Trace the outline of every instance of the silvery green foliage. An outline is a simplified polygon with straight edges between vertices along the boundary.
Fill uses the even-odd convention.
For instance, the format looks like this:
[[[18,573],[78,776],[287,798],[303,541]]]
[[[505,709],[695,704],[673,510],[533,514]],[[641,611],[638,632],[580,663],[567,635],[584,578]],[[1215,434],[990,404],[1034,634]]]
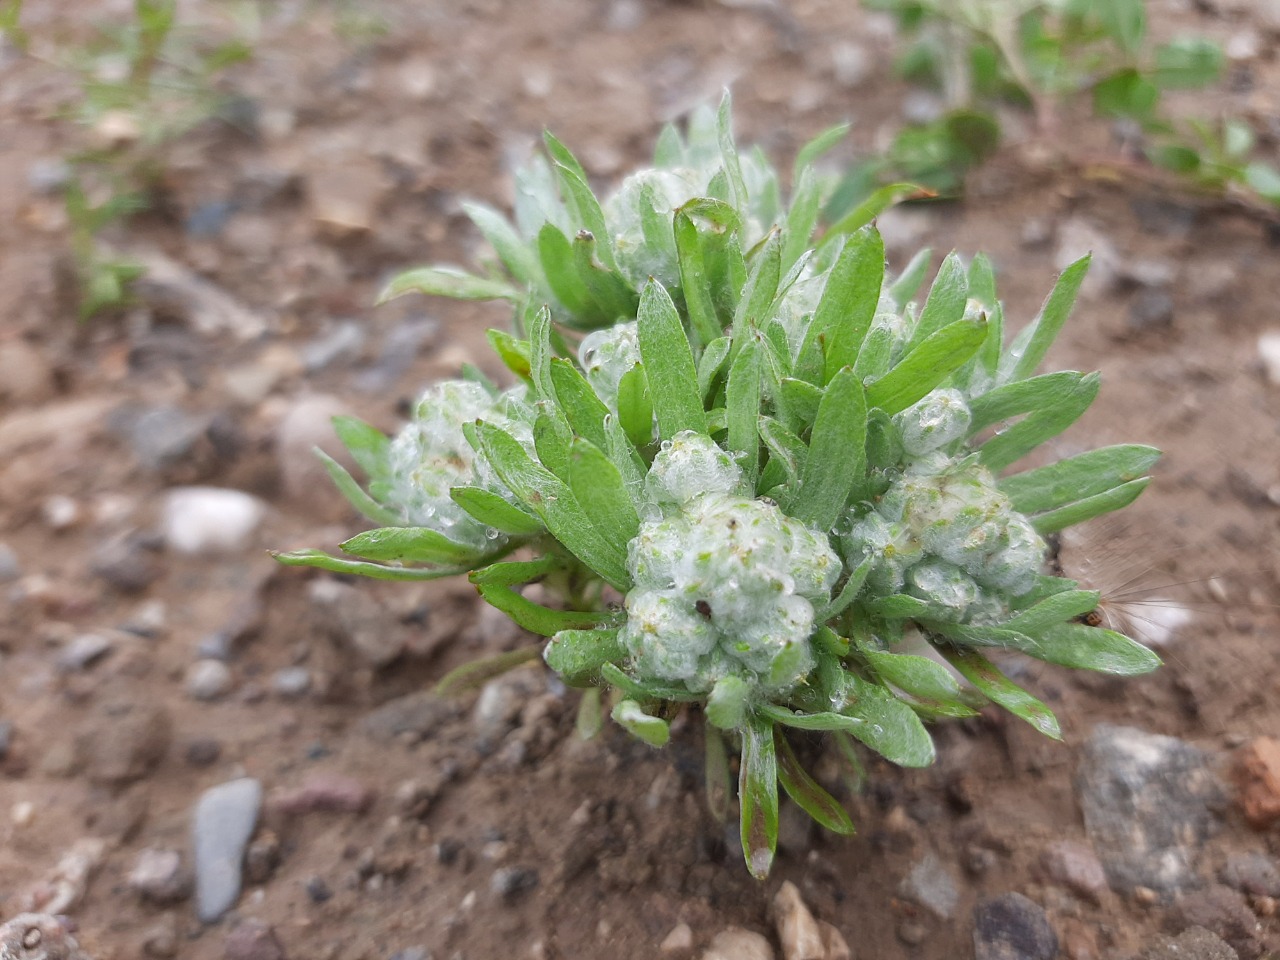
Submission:
[[[1097,374],[1036,372],[1072,307],[1088,258],[1064,270],[1037,317],[1008,340],[989,262],[947,256],[926,293],[927,250],[891,274],[871,218],[903,192],[894,187],[819,232],[825,188],[810,163],[841,131],[829,131],[801,152],[792,196],[783,203],[776,176],[757,155],[738,155],[725,102],[718,114],[698,113],[685,138],[670,127],[661,136],[654,169],[638,172],[600,205],[572,153],[548,136],[549,159],[518,176],[515,225],[488,208],[469,208],[506,270],[484,278],[447,267],[408,271],[388,289],[513,301],[514,330],[489,337],[519,385],[503,395],[472,382],[447,381],[426,392],[411,422],[393,440],[359,421],[338,420],[339,434],[368,479],[367,490],[330,459],[325,464],[354,505],[379,526],[344,542],[345,558],[310,550],[281,555],[283,562],[397,580],[425,580],[465,572],[485,599],[546,641],[445,678],[446,687],[540,654],[568,685],[581,687],[587,727],[604,689],[614,691],[613,720],[650,744],[665,744],[674,711],[694,703],[706,718],[709,770],[726,771],[722,735],[739,745],[742,840],[750,870],[767,873],[776,840],[779,785],[822,824],[841,833],[853,830],[846,810],[798,765],[786,730],[818,730],[912,767],[935,757],[926,722],[970,715],[993,702],[1055,738],[1059,723],[1046,706],[1002,674],[1000,657],[1023,653],[1059,665],[1130,675],[1154,669],[1156,656],[1127,637],[1083,622],[1099,595],[1044,572],[1047,535],[1129,503],[1142,491],[1159,452],[1136,444],[1106,447],[1027,471],[1014,464],[1076,421],[1098,393]],[[556,601],[544,607],[520,591],[535,581]],[[912,638],[932,659],[900,646]]]

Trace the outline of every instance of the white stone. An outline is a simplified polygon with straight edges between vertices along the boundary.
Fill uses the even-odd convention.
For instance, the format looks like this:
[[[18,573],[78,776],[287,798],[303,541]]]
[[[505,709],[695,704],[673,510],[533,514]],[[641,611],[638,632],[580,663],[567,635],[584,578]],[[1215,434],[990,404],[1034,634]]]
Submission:
[[[194,555],[237,552],[248,547],[266,512],[266,503],[249,494],[235,489],[207,487],[182,487],[169,490],[164,500],[162,526],[164,540],[169,549],[182,553]]]
[[[186,682],[187,693],[196,700],[211,701],[221,698],[231,689],[232,678],[229,668],[218,660],[204,659],[194,662],[187,671]]]
[[[1280,385],[1280,331],[1269,331],[1260,336],[1258,342],[1258,352],[1268,380],[1273,384]]]
[[[785,881],[773,897],[773,908],[776,927],[785,960],[824,960],[827,951],[819,925],[803,901],[799,890],[793,882]]]
[[[758,933],[740,928],[731,927],[716,935],[708,949],[702,955],[701,960],[774,960],[775,955],[772,947],[767,939]]]

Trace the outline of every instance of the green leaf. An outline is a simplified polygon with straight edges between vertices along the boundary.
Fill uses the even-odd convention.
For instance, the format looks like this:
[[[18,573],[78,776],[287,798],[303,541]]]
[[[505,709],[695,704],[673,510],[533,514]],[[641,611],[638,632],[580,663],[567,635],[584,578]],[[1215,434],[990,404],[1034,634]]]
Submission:
[[[1160,457],[1160,451],[1150,446],[1128,444],[1109,446],[1091,451],[1039,468],[1003,478],[999,484],[1001,491],[1009,497],[1016,511],[1029,515],[1052,510],[1108,491],[1115,487],[1144,477]]]
[[[638,312],[638,335],[640,350],[662,439],[669,439],[685,429],[706,435],[707,430],[706,418],[697,385],[697,373],[691,349],[676,309],[668,293],[658,280],[650,279],[641,296]]]
[[[510,617],[517,625],[538,635],[550,637],[561,631],[596,627],[613,619],[611,613],[600,611],[564,611],[547,608],[524,597],[513,587],[541,577],[558,566],[558,560],[552,556],[533,561],[511,561],[496,563],[470,573],[469,578],[485,601]]]
[[[636,448],[643,448],[653,442],[653,404],[643,364],[637,363],[620,378],[617,401],[619,422],[627,437]]]
[[[703,258],[701,241],[698,227],[684,208],[674,214],[673,231],[680,273],[681,286],[690,320],[690,331],[696,335],[700,345],[707,345],[721,336],[721,325],[716,313],[711,288]]]
[[[1127,53],[1134,54],[1140,50],[1146,33],[1146,8],[1144,0],[1104,0],[1093,5],[1092,9],[1105,30]]]
[[[1152,116],[1160,96],[1159,88],[1134,68],[1122,68],[1098,81],[1093,88],[1094,112],[1105,117],[1122,117],[1143,120]]]
[[[717,823],[724,823],[728,816],[730,789],[732,778],[728,756],[723,737],[719,731],[708,723],[704,727],[704,744],[705,748],[704,779],[708,810]]]
[[[835,146],[846,136],[851,128],[851,124],[844,122],[826,129],[809,141],[798,151],[793,170],[792,183],[799,183],[804,172],[809,169],[816,160]]]
[[[1087,375],[1072,371],[1062,371],[1008,383],[970,400],[971,421],[970,430],[971,435],[1000,421],[1031,412],[1051,409],[1061,397],[1069,395],[1076,390],[1088,379]]]
[[[759,468],[759,438],[757,422],[760,408],[760,347],[753,339],[742,348],[733,364],[728,377],[726,389],[726,413],[728,429],[727,449],[744,472],[749,490],[754,490]]]
[[[474,202],[463,202],[462,208],[488,241],[513,277],[526,286],[541,289],[545,284],[545,279],[537,256],[506,218],[489,206]]]
[[[821,531],[829,531],[844,511],[855,481],[861,479],[865,472],[865,453],[867,414],[867,399],[862,385],[851,369],[845,368],[832,379],[822,398],[812,432],[808,455],[801,474],[801,484],[790,511],[795,518]]]
[[[567,483],[569,468],[569,453],[574,434],[572,429],[558,408],[543,404],[534,422],[533,433],[534,444],[537,460],[556,477]]]
[[[778,779],[789,796],[819,824],[832,832],[842,835],[852,835],[856,830],[846,810],[805,771],[781,729],[774,727]]]
[[[919,319],[908,344],[908,350],[912,349],[932,334],[964,318],[968,292],[968,277],[958,254],[952,252],[944,260],[938,272]]]
[[[592,297],[578,271],[572,244],[562,231],[551,222],[547,222],[539,230],[537,243],[541,264],[551,291],[559,302],[576,318],[588,327],[609,322]]]
[[[1249,164],[1245,171],[1245,181],[1250,188],[1269,201],[1276,204],[1280,204],[1280,170],[1269,164],[1260,161]]]
[[[599,306],[603,316],[610,322],[628,320],[635,315],[637,300],[636,294],[627,281],[612,268],[603,267],[595,261],[598,247],[595,234],[583,229],[573,239],[574,260],[578,273],[591,296]]]
[[[539,645],[533,645],[469,661],[450,671],[440,680],[435,689],[437,696],[448,697],[480,689],[489,681],[537,658],[540,651]]]
[[[809,381],[786,377],[781,377],[778,383],[777,395],[775,399],[780,416],[787,427],[797,433],[804,433],[814,424],[824,391]]]
[[[550,339],[552,325],[550,311],[544,305],[533,317],[529,325],[529,374],[534,390],[534,395],[541,400],[551,400],[556,397],[551,375],[551,365],[552,351]]]
[[[670,738],[669,726],[665,720],[646,714],[636,701],[625,699],[616,704],[611,715],[613,720],[637,738],[654,747],[664,747]]]
[[[503,498],[498,494],[483,488],[468,486],[450,488],[450,497],[473,518],[510,536],[521,537],[537,536],[546,529],[537,517]]]
[[[646,466],[633,443],[626,435],[616,418],[612,416],[606,420],[607,447],[605,451],[621,475],[624,486],[638,512],[649,504],[644,490]]]
[[[982,345],[986,336],[987,325],[984,319],[968,319],[955,322],[932,334],[907,353],[900,362],[867,388],[867,403],[869,407],[877,407],[889,414],[898,413],[920,400],[945,380],[950,373],[964,364]]]
[[[1029,723],[1043,734],[1057,740],[1061,740],[1061,729],[1053,713],[1046,705],[1006,678],[1001,671],[978,651],[962,651],[942,646],[938,652],[986,697],[1006,710]]]
[[[848,675],[848,679],[856,682],[857,698],[838,713],[795,714],[784,708],[769,706],[758,708],[765,716],[784,725],[813,730],[839,730],[849,734],[897,765],[907,767],[922,767],[930,765],[936,757],[932,741],[915,712],[906,704],[881,688]]]
[[[1032,517],[1032,525],[1042,535],[1056,532],[1106,513],[1120,509],[1132,503],[1150,483],[1150,478],[1146,477],[1119,485],[1102,493],[1091,496],[1062,507]]]
[[[743,726],[753,694],[753,684],[739,676],[729,675],[717,680],[708,697],[704,712],[708,722],[714,726],[726,730],[736,729]]]
[[[758,253],[734,315],[731,336],[732,341],[731,356],[745,343],[750,329],[761,329],[770,317],[770,309],[777,293],[781,270],[781,237],[776,230],[769,234]]]
[[[530,345],[528,341],[520,340],[502,330],[490,329],[485,334],[490,345],[508,369],[517,376],[525,380],[530,379]]]
[[[837,596],[828,605],[815,607],[814,623],[824,623],[841,614],[857,597],[865,583],[872,566],[872,558],[867,558],[860,563],[849,575]]]
[[[423,581],[455,576],[469,572],[466,567],[432,568],[419,568],[399,567],[335,557],[318,550],[305,549],[291,552],[272,552],[274,559],[287,566],[297,566],[312,567],[340,574],[365,576],[375,579],[394,581]]]
[[[653,160],[654,166],[660,168],[669,168],[685,166],[685,151],[683,142],[675,125],[667,122],[663,127],[657,139]]]
[[[791,205],[787,213],[781,257],[781,268],[788,271],[808,248],[820,214],[822,198],[818,181],[812,169],[806,169],[796,178]]]
[[[1040,313],[1029,328],[1018,336],[1009,356],[1014,365],[1004,380],[1021,380],[1031,376],[1042,361],[1069,316],[1090,263],[1090,255],[1086,255],[1068,266],[1058,278],[1053,289],[1042,306]]]
[[[723,169],[727,177],[731,192],[732,203],[739,214],[745,217],[748,210],[748,196],[739,159],[732,132],[731,105],[731,94],[726,90],[722,98],[717,115],[717,130],[719,146],[723,162]]]
[[[1028,635],[1033,635],[1061,623],[1094,611],[1099,604],[1100,594],[1096,591],[1068,589],[1049,595],[1000,625],[1009,629]]]
[[[1167,144],[1157,146],[1147,151],[1148,157],[1155,165],[1182,175],[1190,175],[1195,173],[1202,167],[1202,158],[1200,152],[1188,146]]]
[[[597,686],[601,681],[600,669],[604,663],[615,663],[625,658],[626,653],[619,642],[617,629],[597,629],[593,630],[565,630],[555,634],[543,650],[545,663],[570,686],[579,687]]]
[[[881,213],[902,200],[931,196],[933,192],[911,183],[892,183],[878,189],[835,223],[829,227],[817,245],[819,249],[843,235],[851,234],[870,223]]]
[[[1164,89],[1193,89],[1203,87],[1217,80],[1222,70],[1223,54],[1216,44],[1204,37],[1185,37],[1157,46],[1155,53],[1155,70],[1152,78],[1157,87]]]
[[[632,585],[626,570],[625,553],[619,549],[587,519],[568,486],[544,467],[532,460],[518,441],[497,426],[482,422],[476,425],[476,433],[482,451],[507,487],[540,516],[553,536],[592,570],[618,589],[625,591]]]
[[[352,506],[365,517],[384,526],[393,526],[403,522],[403,518],[394,511],[378,503],[366,493],[344,467],[318,447],[314,447],[313,452],[319,459],[335,485]]]
[[[679,687],[637,680],[624,673],[621,668],[612,663],[606,663],[601,666],[601,675],[606,682],[634,699],[645,701],[695,702],[702,699],[704,695],[691,693],[687,690]]]
[[[523,296],[523,291],[504,282],[474,276],[458,268],[447,266],[432,266],[412,269],[401,273],[392,279],[378,296],[377,303],[381,304],[408,293],[417,293],[463,300],[488,300],[503,299],[515,302]]]
[[[753,717],[741,728],[742,750],[739,784],[741,842],[748,869],[756,879],[766,879],[773,863],[778,833],[778,770],[773,725],[769,720],[761,717]]]
[[[569,483],[574,496],[592,524],[625,555],[628,543],[639,533],[639,518],[626,489],[623,478],[618,468],[600,448],[582,438],[575,438],[572,443],[569,469]]]
[[[480,553],[473,548],[453,542],[440,532],[431,528],[395,526],[362,532],[342,543],[340,547],[345,552],[367,560],[464,566],[477,559]]]
[[[1080,378],[1072,388],[1060,392],[1054,399],[1054,406],[1037,410],[985,442],[979,449],[979,455],[983,464],[993,471],[998,472],[1015,462],[1045,441],[1059,434],[1080,417],[1096,397],[1101,378],[1095,373]]]
[[[699,391],[704,403],[710,404],[727,370],[731,343],[729,337],[720,337],[708,343],[699,360],[697,372]]]
[[[561,358],[555,358],[550,361],[550,377],[558,404],[573,431],[601,449],[606,446],[604,421],[610,412],[575,365]]]
[[[878,650],[866,643],[858,643],[859,651],[883,681],[899,688],[915,697],[928,701],[953,701],[961,695],[960,687],[950,673],[938,663],[921,656],[905,654],[896,654]]]
[[[900,310],[916,295],[922,285],[931,261],[931,249],[925,248],[915,254],[889,288],[888,295]]]
[[[1036,648],[1025,652],[1044,661],[1078,669],[1085,669],[1126,676],[1148,673],[1161,665],[1159,657],[1148,648],[1117,632],[1080,623],[1067,622],[1051,627],[1038,634]]]
[[[831,269],[799,354],[797,365],[797,377],[819,384],[830,381],[842,367],[854,364],[875,314],[884,277],[885,263],[883,240],[872,226],[850,236]]]
[[[611,271],[617,269],[612,248],[612,239],[609,234],[600,204],[592,192],[580,165],[568,166],[558,160],[552,164],[564,198],[578,231],[584,230],[600,241],[596,252],[602,264]]]
[[[774,461],[781,463],[790,482],[798,488],[808,457],[808,449],[801,439],[776,420],[766,416],[762,416],[758,419],[760,434]]]
[[[387,454],[390,444],[390,439],[378,429],[353,416],[334,416],[331,422],[340,441],[364,473],[370,477],[378,477],[385,471]]]

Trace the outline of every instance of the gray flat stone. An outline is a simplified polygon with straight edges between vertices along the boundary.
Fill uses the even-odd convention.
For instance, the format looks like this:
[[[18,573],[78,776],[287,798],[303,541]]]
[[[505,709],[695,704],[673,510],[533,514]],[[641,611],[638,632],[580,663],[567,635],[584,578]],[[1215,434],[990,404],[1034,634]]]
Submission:
[[[251,778],[242,778],[218,785],[204,792],[195,806],[192,833],[196,879],[196,914],[203,922],[215,922],[235,904],[241,889],[243,860],[246,847],[255,829],[263,796],[263,788],[259,781]]]
[[[1103,864],[1111,888],[1129,895],[1139,885],[1165,894],[1197,885],[1195,866],[1202,845],[1218,826],[1217,812],[1225,801],[1224,787],[1210,768],[1210,755],[1177,739],[1131,728],[1099,724],[1082,753],[1077,784],[1088,835]]]

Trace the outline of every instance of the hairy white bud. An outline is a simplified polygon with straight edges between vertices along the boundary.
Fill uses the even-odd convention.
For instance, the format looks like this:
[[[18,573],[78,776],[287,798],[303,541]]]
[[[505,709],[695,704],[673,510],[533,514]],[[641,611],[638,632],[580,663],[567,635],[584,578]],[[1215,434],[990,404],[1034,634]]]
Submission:
[[[641,361],[636,322],[632,321],[593,331],[583,338],[579,346],[578,356],[586,378],[600,399],[611,409],[616,410],[620,380]]]

